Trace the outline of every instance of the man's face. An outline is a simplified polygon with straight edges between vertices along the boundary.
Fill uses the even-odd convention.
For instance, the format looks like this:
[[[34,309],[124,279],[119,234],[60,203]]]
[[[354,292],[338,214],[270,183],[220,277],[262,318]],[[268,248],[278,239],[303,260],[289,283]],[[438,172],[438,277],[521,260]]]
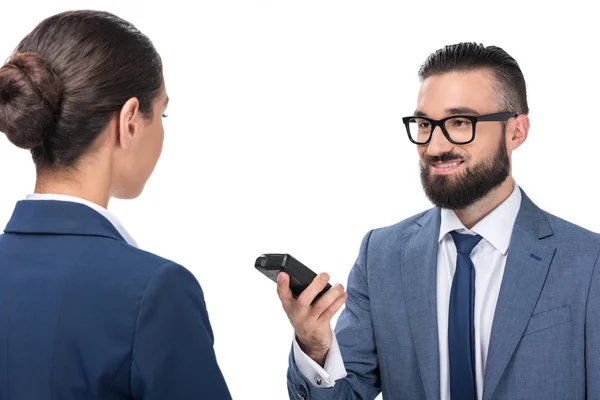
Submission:
[[[505,181],[510,174],[510,161],[502,122],[476,122],[475,139],[470,143],[462,145],[453,144],[446,138],[439,127],[435,128],[430,143],[417,146],[420,158],[422,184],[427,196],[436,206],[455,210],[464,209],[481,199]],[[467,72],[452,72],[428,77],[424,80],[419,92],[417,110],[415,114],[437,120],[455,115],[481,115],[507,111],[501,108],[494,85],[495,79],[489,70],[480,69]]]

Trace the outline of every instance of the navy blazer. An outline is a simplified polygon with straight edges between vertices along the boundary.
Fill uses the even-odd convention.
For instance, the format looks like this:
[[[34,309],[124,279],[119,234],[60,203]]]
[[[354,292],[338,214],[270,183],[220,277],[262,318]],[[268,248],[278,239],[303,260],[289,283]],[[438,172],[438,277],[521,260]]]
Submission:
[[[214,338],[201,288],[194,276],[185,268],[173,262],[128,245],[112,224],[102,215],[85,205],[71,202],[49,200],[37,201],[18,201],[12,217],[0,239],[0,400],[91,399],[231,399],[230,394],[217,362],[213,347]]]
[[[483,400],[540,399],[600,399],[600,236],[541,210],[522,192],[522,202],[512,233],[505,269],[494,317],[484,378]],[[386,400],[437,400],[441,399],[436,287],[438,242],[440,225],[440,210],[435,208],[391,226],[370,231],[363,240],[357,260],[349,275],[347,288],[348,298],[337,323],[335,331],[347,373],[346,377],[337,381],[333,388],[321,388],[305,378],[296,366],[292,350],[289,357],[288,384],[290,398],[320,400],[356,399],[372,400],[381,392]]]

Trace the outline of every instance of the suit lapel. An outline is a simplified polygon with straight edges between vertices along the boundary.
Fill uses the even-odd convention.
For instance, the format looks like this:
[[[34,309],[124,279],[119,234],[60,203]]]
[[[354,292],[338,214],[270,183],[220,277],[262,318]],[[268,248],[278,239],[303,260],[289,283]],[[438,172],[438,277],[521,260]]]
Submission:
[[[506,368],[524,332],[543,287],[556,248],[544,244],[541,239],[552,235],[552,230],[546,218],[541,210],[535,206],[523,191],[521,207],[512,234],[504,273],[493,322],[484,380],[483,399],[491,399],[500,379]]]
[[[402,264],[402,285],[409,322],[418,359],[423,383],[428,400],[440,400],[439,350],[437,322],[437,309],[436,292],[438,240],[440,221],[440,213],[438,209],[434,209],[427,212],[408,232],[404,240]]]

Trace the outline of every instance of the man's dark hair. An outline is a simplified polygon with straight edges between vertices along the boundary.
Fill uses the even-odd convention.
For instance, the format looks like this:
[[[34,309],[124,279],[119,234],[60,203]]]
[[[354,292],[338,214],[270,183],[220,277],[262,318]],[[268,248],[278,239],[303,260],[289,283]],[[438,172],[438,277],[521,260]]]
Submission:
[[[453,45],[449,45],[431,54],[420,68],[419,77],[421,81],[431,76],[451,72],[467,72],[478,69],[487,69],[491,70],[496,79],[496,86],[500,102],[505,111],[513,111],[519,114],[528,114],[529,110],[527,102],[525,78],[516,60],[500,47],[494,46],[486,46],[475,43],[459,43]]]

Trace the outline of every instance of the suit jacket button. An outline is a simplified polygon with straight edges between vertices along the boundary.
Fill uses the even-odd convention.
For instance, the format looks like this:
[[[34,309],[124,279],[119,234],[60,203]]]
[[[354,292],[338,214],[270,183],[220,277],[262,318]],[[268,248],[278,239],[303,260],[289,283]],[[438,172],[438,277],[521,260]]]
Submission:
[[[300,399],[304,399],[303,400],[307,398],[307,392],[305,387],[303,386],[299,386],[298,391],[298,395]]]

